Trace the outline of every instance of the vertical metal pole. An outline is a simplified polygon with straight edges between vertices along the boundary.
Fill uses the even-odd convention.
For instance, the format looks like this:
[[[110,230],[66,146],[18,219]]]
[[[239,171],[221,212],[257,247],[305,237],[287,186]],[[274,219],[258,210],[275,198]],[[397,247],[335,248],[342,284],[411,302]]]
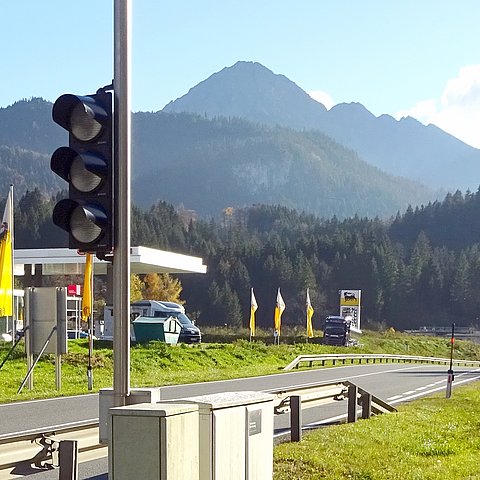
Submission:
[[[131,197],[130,187],[131,169],[131,123],[130,90],[131,8],[131,0],[114,0],[114,96],[115,152],[118,168],[116,172],[115,214],[116,247],[114,252],[113,269],[113,310],[115,321],[113,346],[114,350],[114,406],[121,406],[126,404],[126,399],[130,392],[130,325],[129,320],[130,298],[130,219]]]
[[[368,393],[364,393],[362,396],[362,419],[368,419],[371,417],[372,405],[372,394]]]
[[[28,377],[27,386],[28,390],[32,390],[34,385],[33,369],[32,368],[33,364],[34,360],[33,351],[33,328],[31,307],[32,303],[33,287],[27,287],[24,292],[24,309],[25,307],[24,317],[25,346],[27,358],[27,371],[30,371],[32,369],[32,374]]]
[[[294,396],[290,396],[290,413],[291,435],[291,442],[297,442],[301,441],[302,435],[302,417],[301,400],[301,396],[297,395],[292,395]]]
[[[62,359],[62,355],[58,352],[55,359],[55,374],[56,386],[56,390],[61,390],[62,386],[62,377],[61,373]]]
[[[16,336],[16,318],[18,314],[15,310],[14,279],[15,272],[14,247],[15,243],[14,234],[14,190],[13,192],[14,187],[13,184],[10,184],[10,218],[8,219],[11,238],[11,269],[12,267],[11,276],[11,297],[12,319],[12,343],[15,342]],[[7,333],[8,331],[8,316],[7,318]]]
[[[451,397],[452,389],[452,383],[454,379],[453,368],[453,359],[454,341],[454,337],[455,325],[453,322],[452,325],[451,339],[450,360],[450,364],[449,369],[447,373],[447,379],[446,398],[450,398]]]
[[[34,359],[34,355],[31,353],[27,355],[27,371],[32,371],[31,375],[28,378],[27,383],[27,387],[29,390],[33,390],[34,386],[34,378],[33,371]]]
[[[357,418],[357,412],[356,414],[357,407],[357,403],[358,387],[355,385],[349,385],[348,390],[348,409],[347,422],[352,423],[356,422]]]
[[[78,440],[61,440],[59,444],[59,480],[78,480]]]
[[[92,366],[93,346],[93,313],[92,311],[88,318],[88,353],[87,376],[87,387],[89,391],[93,389],[93,370]]]
[[[91,307],[90,314],[88,317],[88,354],[87,377],[87,387],[89,391],[93,389],[93,370],[92,366],[93,348],[94,323],[93,312],[93,304],[94,296],[93,291],[94,285],[93,281],[94,269],[94,264],[92,256],[91,274],[89,279],[90,285],[90,305]]]

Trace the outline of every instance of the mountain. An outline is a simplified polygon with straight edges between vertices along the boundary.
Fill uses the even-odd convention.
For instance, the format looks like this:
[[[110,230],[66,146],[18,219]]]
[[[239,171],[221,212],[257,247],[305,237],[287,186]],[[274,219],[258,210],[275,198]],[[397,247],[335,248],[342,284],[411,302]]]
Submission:
[[[436,189],[478,189],[480,174],[480,151],[464,143],[433,125],[425,126],[411,117],[404,118],[398,121],[389,115],[375,116],[359,103],[339,104],[328,110],[285,76],[275,74],[261,64],[252,62],[238,62],[231,67],[227,67],[195,86],[185,95],[165,106],[163,111],[167,113],[195,113],[212,118],[219,116],[244,118],[260,124],[284,126],[299,130],[316,129],[326,134],[341,144],[357,152],[363,160],[393,175],[400,175],[425,184]]]
[[[50,171],[50,155],[58,146],[67,141],[67,135],[57,126],[53,123],[51,115],[52,104],[38,98],[34,98],[30,100],[21,100],[6,108],[0,108],[0,169],[2,173],[0,177],[0,198],[7,194],[9,184],[13,184],[15,188],[15,196],[21,196],[25,191],[37,188],[48,195],[53,194],[62,188],[66,188],[65,183]]]
[[[244,118],[257,123],[271,125],[280,125],[297,129],[314,128],[319,119],[327,116],[328,112],[324,106],[311,98],[308,94],[285,76],[275,74],[265,67],[258,63],[248,62],[238,62],[233,67],[225,68],[192,88],[187,94],[164,107],[163,111],[167,113],[179,113],[186,112],[206,115],[211,118],[216,116],[235,117]]]
[[[242,207],[254,204],[270,204],[281,205],[325,217],[335,216],[342,218],[354,215],[385,218],[405,209],[409,204],[419,205],[439,197],[431,190],[415,182],[389,175],[361,160],[355,152],[342,146],[316,130],[300,131],[285,127],[261,125],[237,118],[220,118],[209,119],[193,114],[144,113],[139,111],[132,116],[132,196],[134,203],[142,207],[148,207],[161,200],[195,211],[200,215],[219,216],[226,207]],[[67,134],[51,120],[51,103],[37,98],[28,101],[24,100],[0,111],[0,167],[3,174],[0,178],[0,192],[7,192],[9,183],[14,184],[18,196],[37,187],[43,192],[52,194],[68,186],[49,169],[50,156],[55,149],[67,143]]]
[[[133,198],[141,205],[148,205],[162,199],[177,205],[183,203],[185,207],[204,215],[217,215],[227,207],[242,207],[254,204],[277,204],[326,217],[337,216],[341,218],[355,215],[387,218],[411,204],[416,205],[435,199],[435,194],[426,187],[405,179],[391,176],[359,159],[356,153],[340,145],[318,131],[301,132],[283,127],[272,127],[257,125],[237,118],[227,119],[223,117],[210,120],[189,114],[157,113],[135,113],[133,124],[134,160]]]

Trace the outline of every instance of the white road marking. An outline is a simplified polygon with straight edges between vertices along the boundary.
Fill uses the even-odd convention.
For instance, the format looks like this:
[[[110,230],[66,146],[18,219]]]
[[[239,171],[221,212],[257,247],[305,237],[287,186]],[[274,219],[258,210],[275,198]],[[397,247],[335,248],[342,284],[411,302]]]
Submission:
[[[402,395],[397,395],[390,397],[386,399],[388,403],[389,400],[390,401],[395,400],[399,398],[402,398]]]
[[[401,396],[401,398],[397,399],[391,401],[392,404],[400,403],[401,402],[410,400],[436,392],[444,389],[446,385],[442,385],[437,387],[427,391],[427,390],[408,396]],[[467,378],[463,380],[458,380],[458,378],[475,372],[480,372],[480,369],[476,369],[469,372],[461,373],[463,374],[458,374],[452,385],[454,390],[455,385],[459,385],[471,382],[476,380],[480,380],[480,375],[475,376],[470,378]],[[440,382],[436,382],[436,384],[440,383],[445,384],[447,380],[445,379]]]

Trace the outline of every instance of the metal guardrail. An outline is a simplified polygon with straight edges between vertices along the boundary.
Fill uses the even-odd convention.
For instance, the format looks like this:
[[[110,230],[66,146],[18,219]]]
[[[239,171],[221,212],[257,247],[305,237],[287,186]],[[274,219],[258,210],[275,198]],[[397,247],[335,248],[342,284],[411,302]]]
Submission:
[[[266,392],[278,397],[274,400],[274,413],[278,415],[290,412],[290,435],[291,441],[300,441],[302,433],[302,409],[312,408],[347,399],[348,400],[347,413],[347,422],[351,423],[357,421],[357,406],[361,405],[361,419],[367,419],[374,415],[397,411],[394,407],[349,381],[343,381],[339,382],[333,382],[313,384],[279,389],[266,390]]]
[[[74,425],[43,428],[17,434],[6,434],[0,436],[0,478],[7,471],[23,465],[23,470],[32,469],[31,473],[37,472],[41,469],[47,469],[58,467],[60,462],[59,455],[59,447],[62,442],[74,440],[78,442],[78,452],[82,453],[105,447],[99,444],[98,421],[90,421],[86,422],[79,422]]]
[[[285,372],[294,368],[299,368],[300,364],[308,362],[310,367],[320,362],[323,367],[329,362],[334,366],[339,362],[346,364],[348,360],[352,365],[356,361],[360,364],[364,361],[367,363],[393,363],[397,362],[410,363],[428,363],[449,365],[451,359],[447,358],[416,356],[400,355],[392,354],[318,354],[314,355],[301,355],[296,358],[284,368]],[[480,361],[469,360],[453,359],[453,364],[459,366],[480,366]]]

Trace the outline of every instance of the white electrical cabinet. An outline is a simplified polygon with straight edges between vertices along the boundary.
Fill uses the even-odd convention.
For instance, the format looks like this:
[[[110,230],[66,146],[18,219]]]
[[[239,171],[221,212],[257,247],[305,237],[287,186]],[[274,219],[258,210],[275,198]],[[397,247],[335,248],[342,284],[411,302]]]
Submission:
[[[199,480],[199,416],[198,407],[193,404],[159,403],[155,404],[145,403],[110,409],[111,419],[110,426],[109,463],[109,480]]]
[[[99,390],[99,444],[109,444],[110,426],[110,410],[114,405],[114,393],[113,388],[105,388]],[[143,403],[156,403],[160,402],[160,387],[145,387],[143,388],[135,388],[130,391],[130,395],[126,399],[126,405],[131,405]]]
[[[230,392],[187,398],[181,400],[195,403],[199,407],[200,425],[200,480],[267,480],[273,478],[273,396],[262,392],[242,391],[244,392]]]

